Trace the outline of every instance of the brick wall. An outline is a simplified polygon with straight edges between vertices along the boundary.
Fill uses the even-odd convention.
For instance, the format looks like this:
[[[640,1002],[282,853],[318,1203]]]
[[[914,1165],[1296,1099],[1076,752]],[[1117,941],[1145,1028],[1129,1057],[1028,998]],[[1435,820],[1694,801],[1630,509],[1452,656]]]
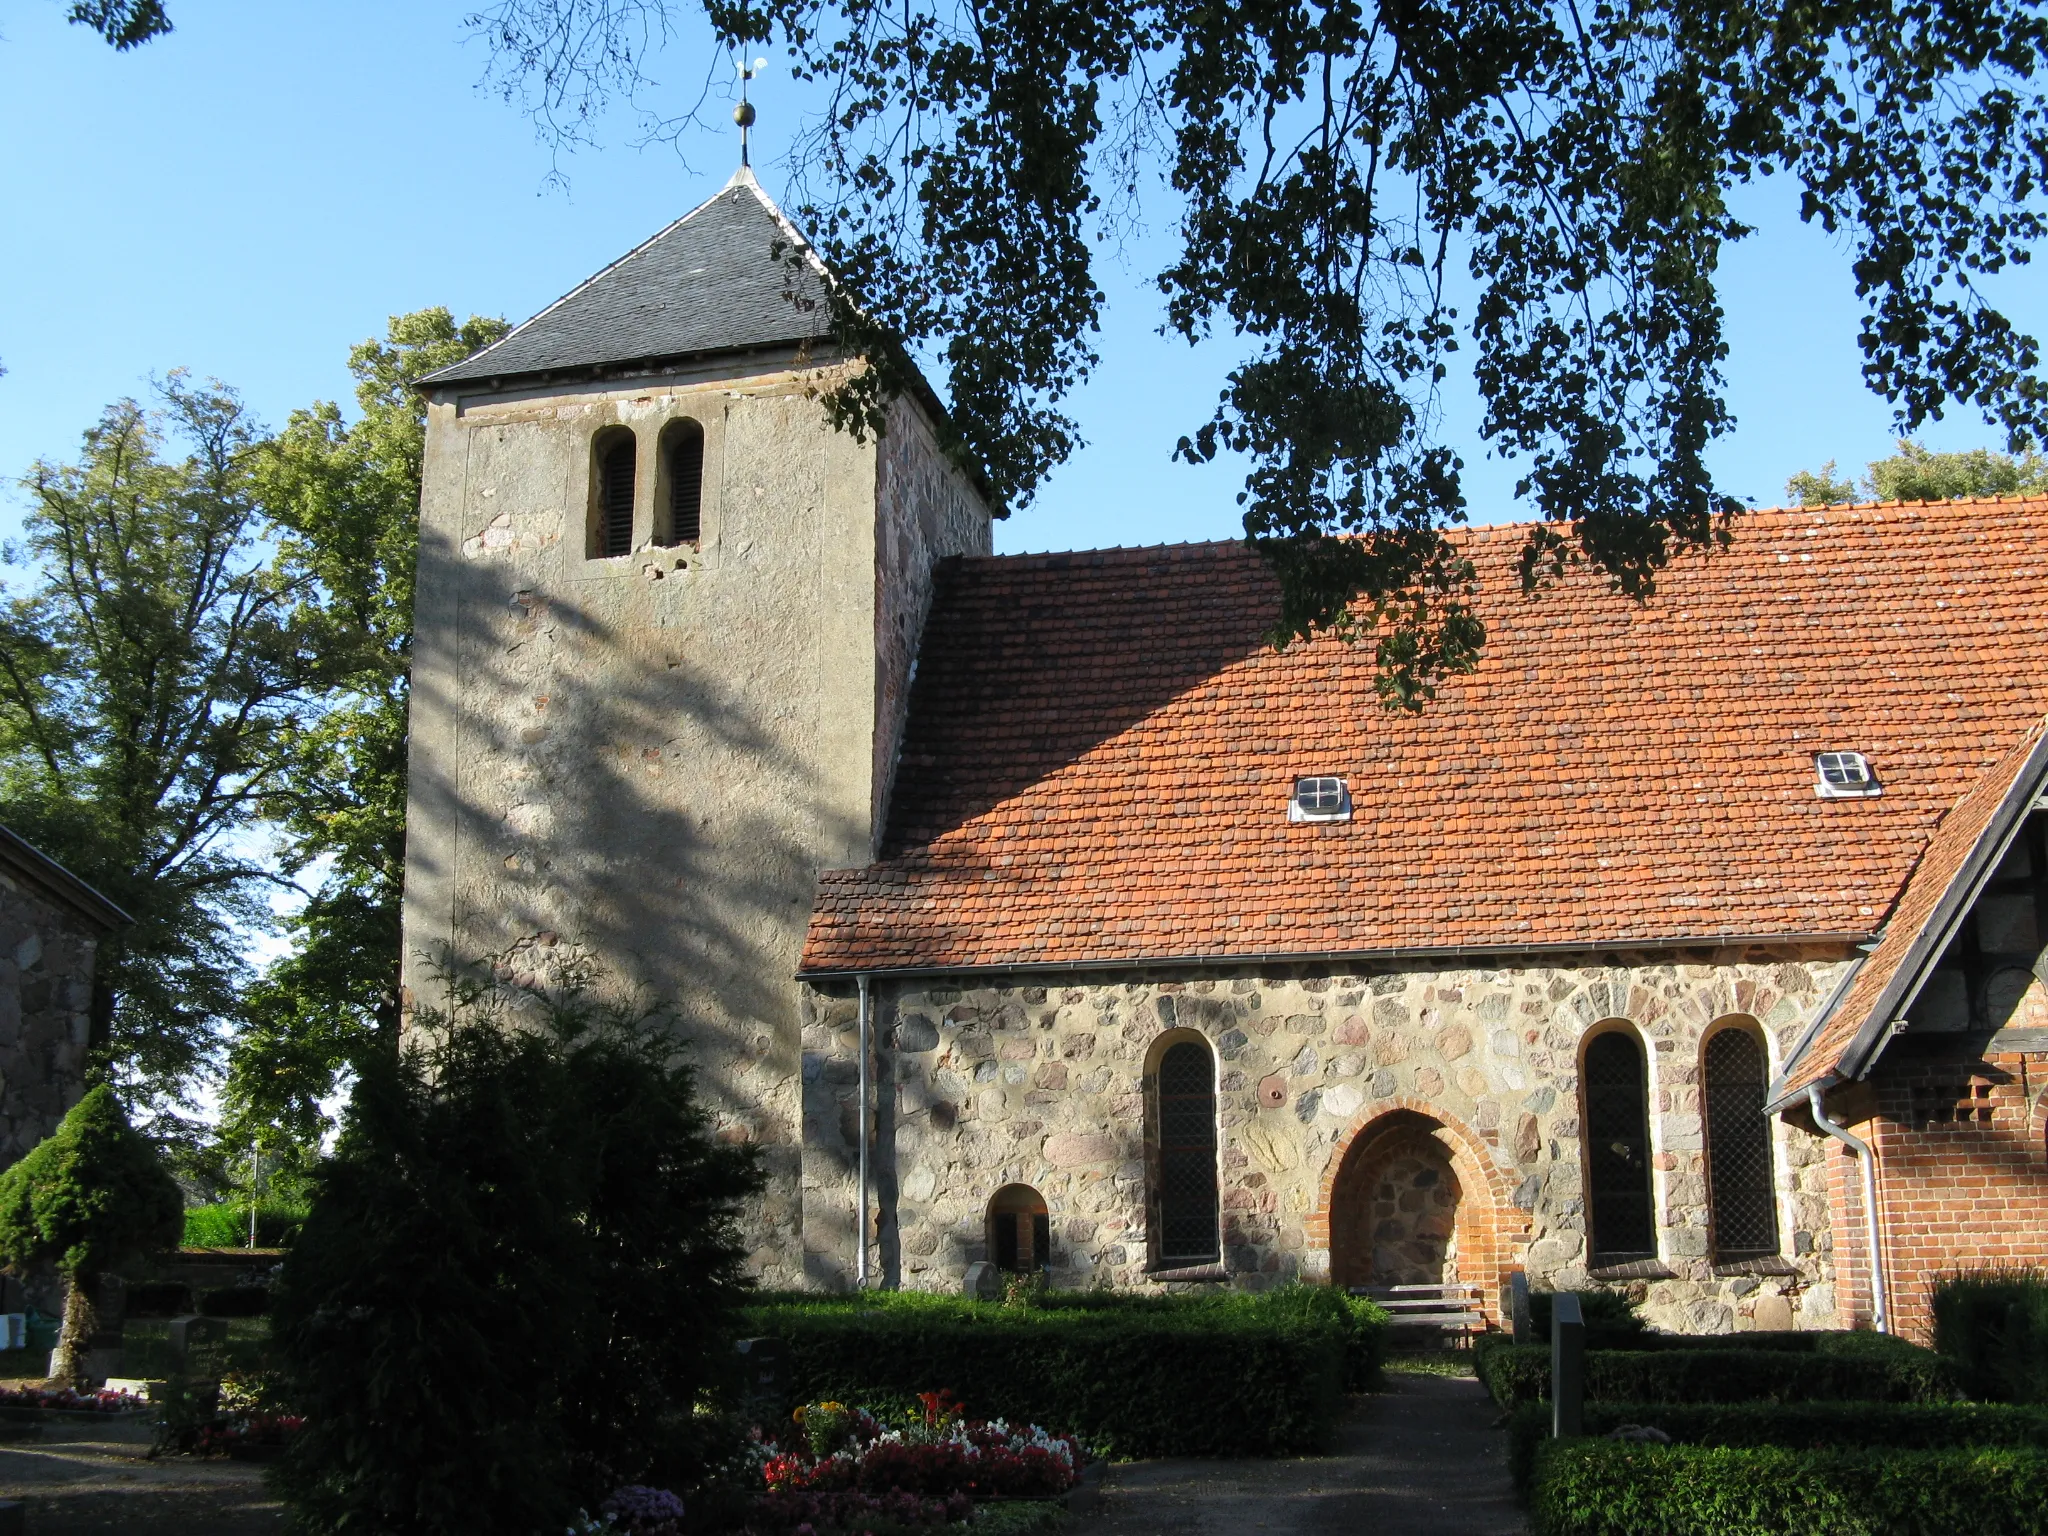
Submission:
[[[1978,1057],[1888,1058],[1873,1078],[1876,1115],[1856,1130],[1876,1147],[1888,1294],[1896,1332],[1925,1343],[1930,1340],[1930,1292],[1941,1275],[1957,1269],[1997,1265],[2048,1264],[2048,1155],[2044,1155],[2043,1106],[2048,1097],[2048,1053],[2007,1052]],[[1843,1148],[1829,1160],[1838,1294],[1846,1312],[1865,1325],[1870,1315],[1859,1170]]]

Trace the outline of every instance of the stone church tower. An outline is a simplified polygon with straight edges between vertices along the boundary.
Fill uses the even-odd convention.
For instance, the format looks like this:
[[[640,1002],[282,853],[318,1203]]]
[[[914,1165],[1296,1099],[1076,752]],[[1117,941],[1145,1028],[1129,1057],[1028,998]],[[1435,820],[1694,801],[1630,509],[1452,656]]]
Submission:
[[[566,958],[591,962],[603,989],[675,1012],[723,1136],[762,1146],[771,1186],[752,1226],[753,1267],[768,1283],[799,1283],[807,1248],[845,1253],[849,1170],[803,1168],[797,965],[818,873],[875,857],[936,562],[990,550],[990,510],[974,483],[937,449],[934,399],[902,399],[878,441],[833,430],[817,397],[850,367],[823,336],[822,267],[744,168],[724,190],[477,356],[431,377],[418,580],[404,944],[409,998],[430,1004],[448,965],[492,961],[511,976],[553,974]]]

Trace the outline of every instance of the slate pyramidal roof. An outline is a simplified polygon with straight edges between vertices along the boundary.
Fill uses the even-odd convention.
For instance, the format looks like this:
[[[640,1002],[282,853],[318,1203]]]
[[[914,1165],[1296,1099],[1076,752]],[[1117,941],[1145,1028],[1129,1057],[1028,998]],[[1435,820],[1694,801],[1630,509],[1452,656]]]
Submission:
[[[750,170],[742,167],[719,193],[583,283],[491,346],[422,380],[423,387],[519,380],[632,369],[697,356],[814,343],[828,333],[824,268],[801,235],[760,187]]]
[[[1262,562],[1238,543],[959,560],[944,570],[927,625],[880,858],[821,876],[801,966],[805,974],[1027,972],[1341,958],[1351,961],[1818,942],[1842,951],[1917,922],[1908,894],[1948,891],[1986,839],[1983,804],[2008,805],[2048,763],[2034,742],[2048,699],[2048,498],[1758,512],[1736,519],[1729,551],[1679,556],[1640,606],[1588,571],[1524,597],[1514,569],[1526,526],[1467,531],[1488,638],[1479,666],[1417,715],[1385,711],[1375,695],[1373,650],[1326,638],[1277,652],[1264,639],[1277,614],[1277,591]],[[1296,776],[1344,776],[1354,805],[1349,823],[1289,823],[1286,806]],[[1865,752],[1884,791],[1871,799],[1817,797],[1816,752]],[[1836,1009],[1802,1059],[1832,1072],[1863,1027]]]

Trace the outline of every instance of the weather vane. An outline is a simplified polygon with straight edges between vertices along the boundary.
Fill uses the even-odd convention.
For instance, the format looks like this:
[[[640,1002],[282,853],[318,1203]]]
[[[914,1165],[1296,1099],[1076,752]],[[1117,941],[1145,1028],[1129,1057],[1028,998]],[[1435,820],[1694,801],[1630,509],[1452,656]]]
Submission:
[[[750,167],[749,148],[749,131],[756,120],[756,110],[747,97],[748,83],[760,73],[768,61],[764,58],[756,58],[750,66],[743,59],[738,66],[742,99],[733,111],[733,118],[740,130],[742,167]]]

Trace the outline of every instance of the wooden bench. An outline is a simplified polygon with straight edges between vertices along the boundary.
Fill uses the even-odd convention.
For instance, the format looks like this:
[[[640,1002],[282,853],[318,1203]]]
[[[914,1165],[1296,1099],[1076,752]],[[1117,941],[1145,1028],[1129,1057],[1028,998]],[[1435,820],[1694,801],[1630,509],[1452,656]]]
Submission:
[[[1444,1336],[1447,1342],[1462,1342],[1471,1335],[1485,1331],[1486,1325],[1480,1299],[1480,1288],[1475,1284],[1452,1283],[1433,1285],[1368,1286],[1350,1288],[1352,1294],[1371,1298],[1391,1314],[1391,1326],[1396,1330],[1427,1329]]]

